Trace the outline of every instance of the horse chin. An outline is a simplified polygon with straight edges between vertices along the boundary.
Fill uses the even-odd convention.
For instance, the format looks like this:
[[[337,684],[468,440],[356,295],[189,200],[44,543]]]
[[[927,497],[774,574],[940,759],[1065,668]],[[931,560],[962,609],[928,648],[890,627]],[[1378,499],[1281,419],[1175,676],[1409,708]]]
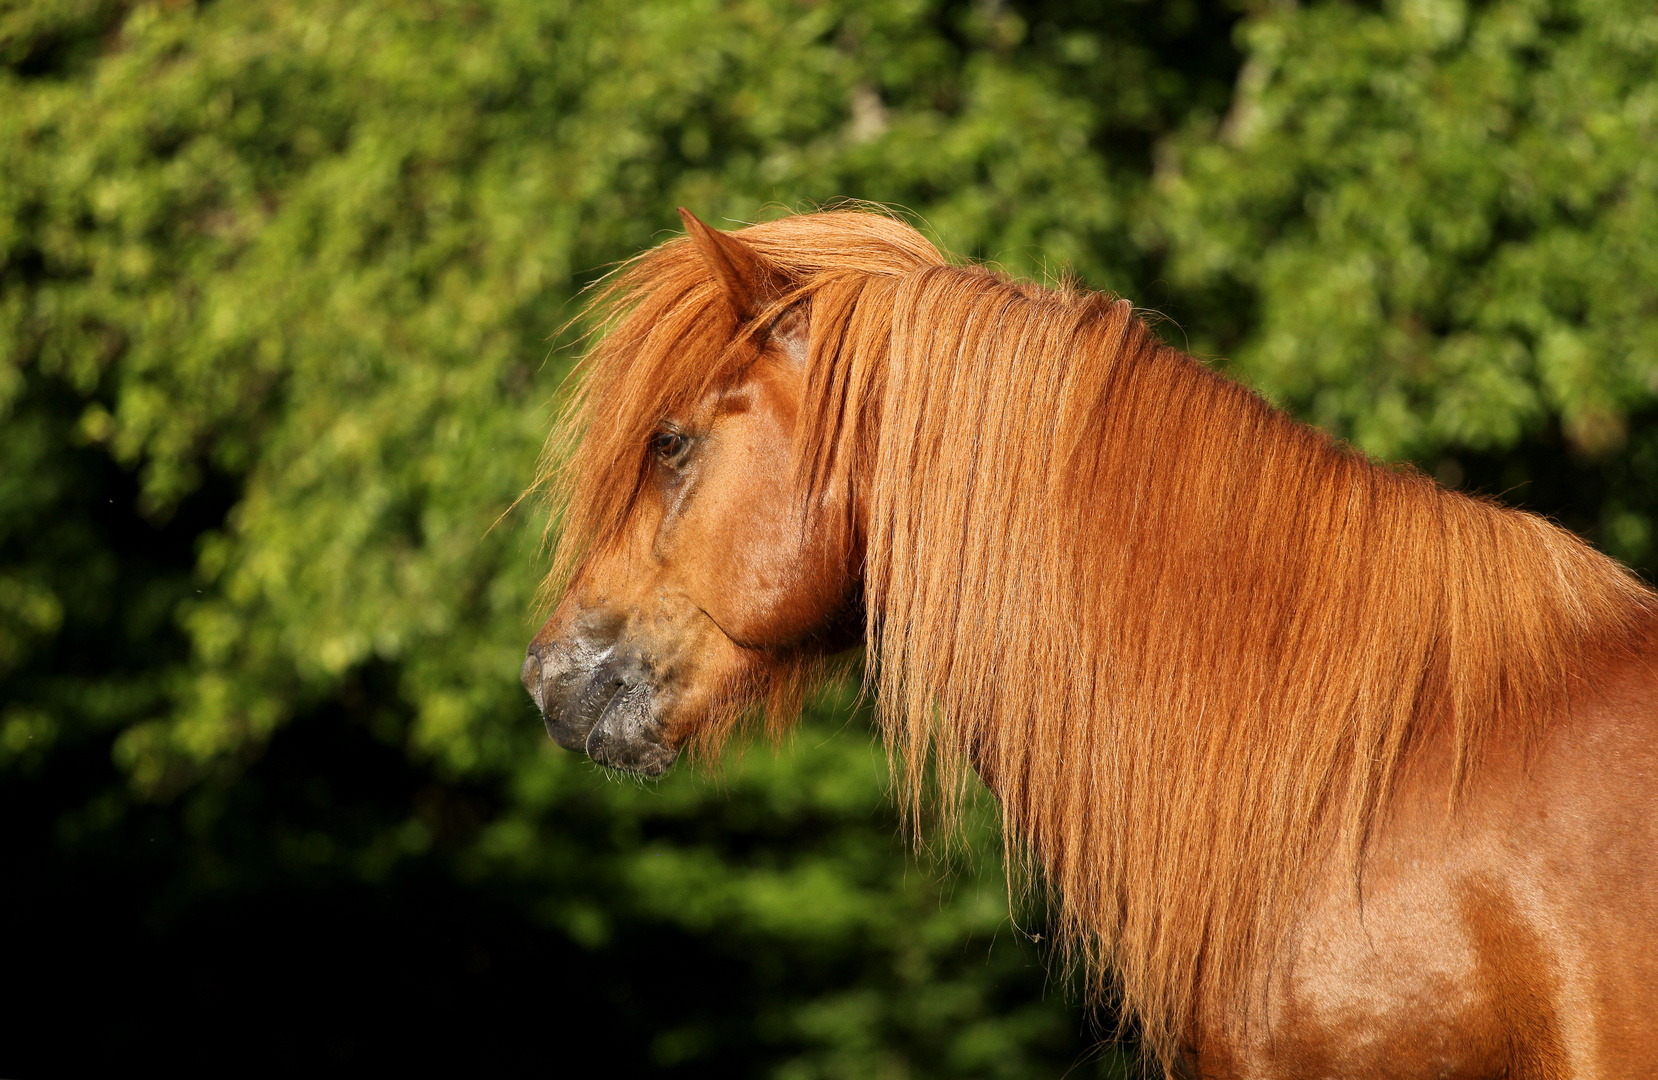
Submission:
[[[608,768],[649,778],[655,778],[664,775],[677,759],[677,752],[651,740],[622,741],[618,740],[600,740],[590,743],[589,757]]]
[[[650,777],[661,776],[677,759],[677,751],[665,745],[654,705],[654,692],[649,685],[637,685],[626,688],[615,696],[586,736],[582,747],[591,759],[610,768]]]

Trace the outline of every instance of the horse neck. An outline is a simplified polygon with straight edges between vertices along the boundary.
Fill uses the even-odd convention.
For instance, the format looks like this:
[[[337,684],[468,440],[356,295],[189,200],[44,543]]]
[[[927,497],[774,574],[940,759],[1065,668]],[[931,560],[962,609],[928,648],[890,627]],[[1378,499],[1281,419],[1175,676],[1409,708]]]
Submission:
[[[1199,995],[1240,993],[1239,973],[1279,942],[1319,850],[1353,859],[1420,728],[1443,724],[1459,765],[1492,729],[1553,715],[1581,655],[1651,597],[1608,560],[1541,520],[1440,490],[1419,474],[1382,469],[1155,340],[1121,303],[1039,299],[938,273],[895,312],[878,436],[867,476],[867,591],[881,712],[896,753],[916,777],[930,753],[947,779],[976,763],[993,784],[1010,827],[1061,897],[1067,938],[1095,958],[1108,957],[1154,1039],[1175,1038]]]

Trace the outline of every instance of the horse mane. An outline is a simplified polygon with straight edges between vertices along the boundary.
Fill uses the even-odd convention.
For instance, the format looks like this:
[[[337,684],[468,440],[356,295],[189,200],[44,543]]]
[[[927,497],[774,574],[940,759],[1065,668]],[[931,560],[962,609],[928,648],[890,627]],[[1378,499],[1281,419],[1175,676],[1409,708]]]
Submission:
[[[1356,883],[1365,843],[1413,749],[1435,734],[1448,740],[1459,782],[1494,740],[1530,740],[1563,711],[1591,665],[1654,609],[1654,595],[1622,567],[1542,518],[1440,488],[1412,469],[1382,467],[1159,341],[1127,302],[1072,286],[1042,288],[978,266],[953,265],[911,227],[880,214],[840,211],[786,217],[735,232],[794,283],[772,308],[809,304],[808,384],[795,447],[802,491],[842,490],[864,502],[867,634],[877,711],[912,806],[930,761],[948,798],[971,767],[999,796],[1008,842],[1039,868],[1054,896],[1060,938],[1139,1024],[1143,1041],[1169,1068],[1202,1003],[1237,1005],[1251,974],[1281,955],[1305,889],[1325,858],[1345,859]],[[544,468],[559,487],[562,518],[552,589],[589,548],[620,534],[645,474],[644,443],[660,419],[741,373],[754,348],[687,240],[676,237],[626,264],[598,293],[601,328]]]

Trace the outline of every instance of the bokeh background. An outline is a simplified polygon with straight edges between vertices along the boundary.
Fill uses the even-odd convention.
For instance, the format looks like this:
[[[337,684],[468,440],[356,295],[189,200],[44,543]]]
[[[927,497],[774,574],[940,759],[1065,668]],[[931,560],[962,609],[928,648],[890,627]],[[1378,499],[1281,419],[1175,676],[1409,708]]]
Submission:
[[[1039,278],[1069,271],[1164,314],[1159,333],[1374,454],[1555,517],[1651,576],[1658,556],[1658,9],[1648,0],[977,0],[272,0],[264,3],[7,0],[0,11],[0,957],[0,1073],[27,1078],[152,1063],[178,1074],[352,1069],[783,1078],[1086,1077],[1123,1069],[1044,954],[1041,909],[1008,906],[995,831],[980,823],[960,847],[916,854],[898,834],[882,755],[848,687],[829,687],[793,740],[650,784],[619,780],[550,745],[516,678],[541,571],[539,509],[520,504],[572,353],[580,290],[615,262],[673,233],[678,204],[726,227],[851,196],[896,205],[953,251]]]

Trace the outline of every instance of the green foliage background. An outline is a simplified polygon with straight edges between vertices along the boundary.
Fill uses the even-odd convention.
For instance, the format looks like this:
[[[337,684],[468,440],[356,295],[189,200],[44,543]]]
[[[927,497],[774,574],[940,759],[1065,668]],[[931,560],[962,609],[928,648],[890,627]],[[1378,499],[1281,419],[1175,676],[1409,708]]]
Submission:
[[[576,1044],[604,1050],[609,1072],[796,1077],[1019,1077],[1115,1071],[1060,977],[1044,974],[1039,910],[1009,915],[994,834],[982,827],[960,853],[916,861],[896,834],[884,764],[846,687],[831,687],[792,742],[642,787],[552,748],[516,681],[540,563],[535,513],[509,506],[529,480],[569,353],[577,293],[609,265],[670,233],[681,203],[718,225],[852,197],[903,206],[951,249],[1039,277],[1065,268],[1164,313],[1169,337],[1371,452],[1551,514],[1649,574],[1658,560],[1658,12],[1638,0],[1405,0],[1236,5],[1230,1],[486,0],[152,4],[62,0],[0,5],[0,799],[9,864],[0,893],[12,939],[0,1069],[38,1074],[151,1058],[190,1072],[355,1064],[557,1069]]]

